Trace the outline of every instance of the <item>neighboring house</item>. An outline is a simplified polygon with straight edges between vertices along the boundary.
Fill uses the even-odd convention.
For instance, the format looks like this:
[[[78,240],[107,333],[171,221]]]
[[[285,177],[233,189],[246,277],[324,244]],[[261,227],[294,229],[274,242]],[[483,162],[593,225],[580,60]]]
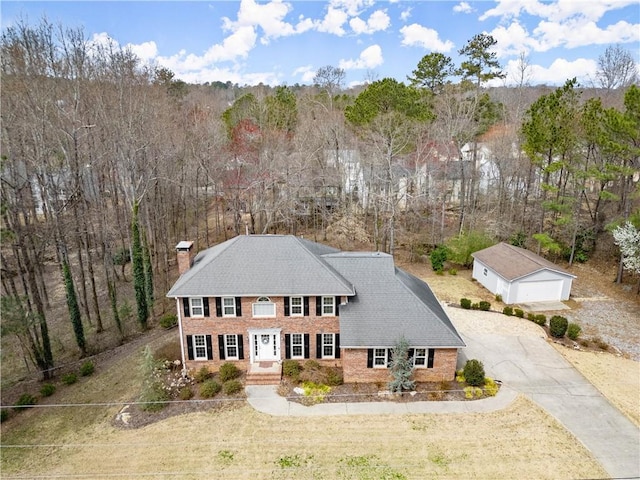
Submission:
[[[416,368],[414,378],[418,381],[438,381],[454,379],[458,352],[465,344],[427,284],[396,267],[391,255],[375,252],[346,252],[293,236],[267,235],[247,235],[236,237],[201,252],[191,260],[192,242],[180,242],[177,246],[180,277],[166,296],[176,299],[181,343],[185,369],[195,370],[205,366],[216,372],[223,363],[231,361],[248,372],[247,381],[262,383],[258,377],[261,368],[278,365],[278,377],[270,379],[272,383],[279,383],[279,363],[285,359],[314,359],[325,365],[342,367],[345,382],[386,382],[391,378],[388,369],[392,349],[402,336],[408,341]]]
[[[472,277],[494,294],[502,296],[502,301],[506,304],[569,300],[572,282],[576,277],[557,265],[527,250],[504,243],[500,243],[493,246],[477,252],[473,254],[474,260]]]

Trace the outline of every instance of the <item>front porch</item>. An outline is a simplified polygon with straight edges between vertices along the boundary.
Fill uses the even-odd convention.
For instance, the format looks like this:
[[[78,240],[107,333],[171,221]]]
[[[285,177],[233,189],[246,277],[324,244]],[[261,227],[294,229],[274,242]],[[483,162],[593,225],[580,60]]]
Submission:
[[[279,385],[281,380],[282,372],[282,366],[281,362],[275,361],[264,361],[260,362],[254,362],[249,364],[249,368],[246,375],[246,385]]]

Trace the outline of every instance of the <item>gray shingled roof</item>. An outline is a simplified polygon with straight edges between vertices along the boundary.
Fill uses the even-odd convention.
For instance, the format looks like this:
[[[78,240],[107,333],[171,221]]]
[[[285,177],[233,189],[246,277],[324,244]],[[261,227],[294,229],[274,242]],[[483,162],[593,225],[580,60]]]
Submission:
[[[474,253],[472,256],[486,266],[490,268],[496,273],[507,280],[512,281],[539,271],[546,269],[568,276],[576,277],[557,265],[528,250],[501,242],[501,243]]]
[[[348,299],[348,303],[340,307],[340,321],[341,343],[343,347],[392,347],[403,335],[410,345],[420,345],[434,347],[463,347],[465,344],[427,284],[415,277],[395,267],[392,256],[381,253],[343,253],[324,256],[325,260],[354,284],[357,295]]]
[[[191,268],[180,277],[167,294],[168,297],[209,296],[256,296],[317,295],[354,295],[353,285],[322,260],[321,254],[338,252],[338,250],[293,236],[271,235],[243,235],[234,238],[203,251],[195,257]]]

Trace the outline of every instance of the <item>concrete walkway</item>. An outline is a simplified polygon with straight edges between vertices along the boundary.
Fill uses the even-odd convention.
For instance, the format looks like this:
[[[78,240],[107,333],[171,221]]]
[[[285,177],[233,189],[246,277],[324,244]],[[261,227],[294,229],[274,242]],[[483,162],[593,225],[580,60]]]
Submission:
[[[321,416],[354,415],[403,414],[448,413],[488,412],[502,409],[509,405],[519,394],[515,391],[503,386],[495,397],[471,401],[459,401],[439,402],[435,401],[413,402],[359,402],[337,403],[323,403],[311,406],[305,406],[296,402],[291,402],[278,394],[276,386],[247,386],[245,390],[249,404],[258,411],[276,416]]]
[[[458,368],[462,367],[467,359],[476,358],[482,360],[487,375],[503,382],[497,397],[474,401],[448,402],[372,402],[321,404],[308,407],[287,400],[277,394],[276,387],[255,386],[245,388],[249,402],[256,410],[273,415],[296,416],[442,413],[489,412],[505,408],[520,394],[526,395],[559,421],[595,456],[613,479],[640,479],[640,429],[604,398],[594,386],[570,364],[538,333],[518,335],[534,324],[517,325],[510,330],[500,327],[519,320],[482,312],[461,311],[451,312],[451,317],[468,346],[460,352]],[[470,322],[455,322],[460,315],[473,315]]]

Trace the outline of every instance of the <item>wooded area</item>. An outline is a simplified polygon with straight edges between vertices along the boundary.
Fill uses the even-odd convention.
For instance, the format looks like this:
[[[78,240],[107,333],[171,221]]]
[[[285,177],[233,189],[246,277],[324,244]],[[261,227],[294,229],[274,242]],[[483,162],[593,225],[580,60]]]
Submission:
[[[600,62],[600,88],[583,88],[570,78],[561,88],[528,85],[526,57],[521,57],[521,76],[513,87],[485,88],[486,81],[504,76],[491,49],[494,39],[484,34],[474,36],[459,53],[466,59],[459,67],[443,54],[431,53],[422,58],[406,79],[379,79],[353,89],[344,89],[344,72],[330,65],[319,70],[312,86],[186,85],[166,69],[146,66],[129,50],[92,44],[82,31],[42,21],[37,25],[19,24],[2,32],[2,164],[2,333],[19,339],[23,354],[47,379],[56,363],[48,326],[57,311],[50,292],[64,288],[66,309],[80,355],[88,354],[85,328],[98,335],[106,328],[116,329],[124,340],[127,302],[133,282],[139,330],[166,306],[161,299],[175,278],[174,247],[181,240],[193,240],[196,251],[240,233],[305,234],[323,242],[330,232],[342,234],[347,248],[373,248],[393,253],[400,248],[413,259],[459,235],[479,234],[496,241],[507,240],[571,262],[584,261],[600,249],[608,262],[621,261],[608,227],[628,221],[640,228],[640,90],[623,51],[614,46]],[[55,264],[56,276],[46,267]]]

